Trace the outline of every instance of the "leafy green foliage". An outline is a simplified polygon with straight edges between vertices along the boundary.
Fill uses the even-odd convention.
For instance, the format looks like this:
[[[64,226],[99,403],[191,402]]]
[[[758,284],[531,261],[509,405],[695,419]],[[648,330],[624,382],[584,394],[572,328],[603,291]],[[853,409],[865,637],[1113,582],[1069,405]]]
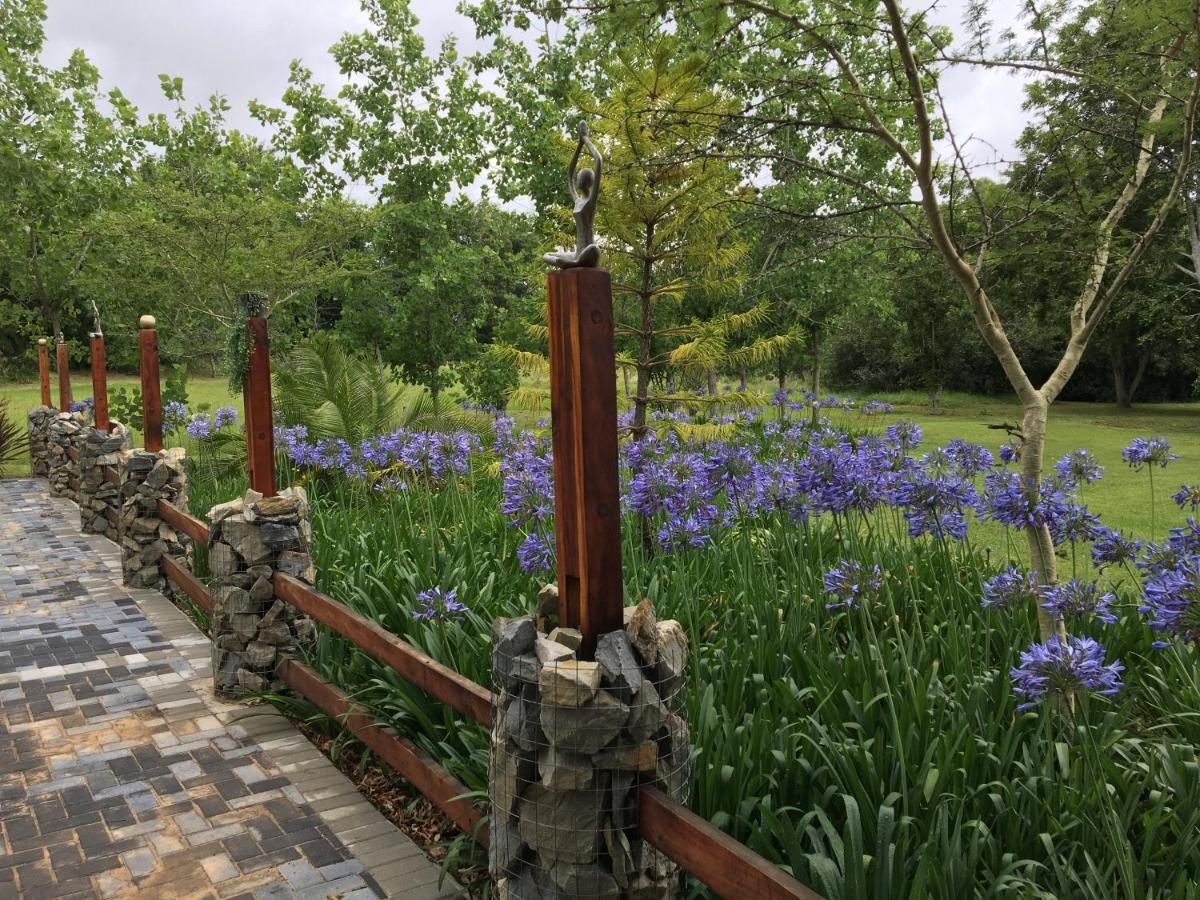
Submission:
[[[112,387],[109,392],[109,409],[111,418],[125,425],[132,430],[140,432],[143,427],[142,391],[139,385]],[[164,406],[169,403],[177,403],[188,404],[187,371],[186,367],[180,367],[167,376],[161,388],[161,399]]]

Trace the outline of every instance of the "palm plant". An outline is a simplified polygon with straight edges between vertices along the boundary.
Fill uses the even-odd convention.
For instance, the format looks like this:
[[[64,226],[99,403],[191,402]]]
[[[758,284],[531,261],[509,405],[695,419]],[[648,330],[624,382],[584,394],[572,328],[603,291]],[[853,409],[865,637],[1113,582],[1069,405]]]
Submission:
[[[460,429],[482,430],[487,427],[487,418],[456,410],[435,413],[430,395],[424,388],[402,387],[392,381],[386,368],[380,361],[352,352],[331,332],[318,332],[292,350],[285,364],[276,367],[273,376],[274,405],[287,425],[304,425],[310,439],[341,438],[352,444],[400,428],[431,430]]]
[[[0,474],[25,456],[28,451],[28,438],[26,432],[19,425],[10,414],[9,409],[10,403],[8,398],[0,398]]]

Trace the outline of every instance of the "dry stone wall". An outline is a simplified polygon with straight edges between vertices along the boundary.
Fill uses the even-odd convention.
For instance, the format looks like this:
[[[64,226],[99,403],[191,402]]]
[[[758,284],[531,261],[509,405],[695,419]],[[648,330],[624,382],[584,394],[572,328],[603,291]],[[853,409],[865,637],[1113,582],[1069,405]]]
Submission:
[[[129,449],[129,431],[122,423],[112,421],[108,433],[93,427],[85,427],[79,435],[80,460],[79,491],[80,528],[83,532],[103,534],[115,541],[119,541],[119,524],[121,512],[121,496],[119,486],[105,478],[105,467],[119,468],[125,451]]]
[[[33,408],[28,414],[28,434],[32,473],[34,477],[48,478],[50,473],[49,424],[57,414],[55,409],[42,405]]]
[[[234,697],[250,692],[282,689],[284,685],[275,678],[279,661],[295,653],[297,645],[313,640],[316,625],[275,595],[274,576],[280,571],[312,584],[316,577],[310,554],[311,528],[307,498],[303,488],[291,487],[270,498],[250,489],[242,498],[214,507],[209,513],[210,529],[208,564],[212,580],[210,587],[213,603],[212,647],[215,690],[220,694]]]
[[[161,499],[187,510],[187,482],[184,464],[185,456],[183,448],[171,448],[155,452],[137,449],[125,453],[121,473],[120,499],[121,503],[120,538],[124,583],[137,587],[152,588],[164,593],[169,592],[169,582],[162,569],[161,560],[163,556],[175,557],[184,567],[189,565],[187,557],[190,539],[179,533],[158,515],[157,502]]]
[[[599,637],[593,661],[577,658],[582,637],[577,630],[556,627],[543,613],[552,606],[556,591],[551,585],[539,595],[539,616],[496,621],[493,629],[492,656],[495,696],[489,778],[492,818],[489,863],[497,897],[515,900],[586,897],[596,900],[658,900],[683,896],[681,876],[677,866],[637,836],[636,795],[640,785],[655,785],[682,802],[685,798],[689,771],[689,731],[681,712],[688,642],[678,621],[658,621],[649,600],[626,609],[624,629]]]

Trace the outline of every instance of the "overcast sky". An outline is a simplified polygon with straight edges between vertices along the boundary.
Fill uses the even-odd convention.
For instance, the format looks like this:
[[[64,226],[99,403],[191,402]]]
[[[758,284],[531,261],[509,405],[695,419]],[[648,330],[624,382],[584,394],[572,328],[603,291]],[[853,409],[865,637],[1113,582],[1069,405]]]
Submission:
[[[340,84],[340,76],[327,50],[345,31],[362,31],[368,24],[356,0],[48,0],[47,63],[60,65],[75,47],[82,48],[100,71],[108,86],[118,86],[143,113],[170,110],[159,89],[159,72],[183,78],[189,104],[199,103],[213,93],[223,93],[232,105],[231,125],[253,131],[260,131],[245,109],[252,98],[277,106],[286,84],[290,60],[298,57],[313,70],[318,81],[328,85]],[[1020,80],[1001,70],[953,71],[943,86],[958,139],[974,138],[971,157],[977,161],[1014,157],[1013,144],[1025,121]],[[454,10],[454,0],[412,0],[428,47],[436,47],[446,34],[455,33],[464,52],[476,47],[472,25]],[[935,18],[957,30],[965,0],[944,0]],[[990,8],[999,29],[1010,23],[1020,0],[992,0]]]

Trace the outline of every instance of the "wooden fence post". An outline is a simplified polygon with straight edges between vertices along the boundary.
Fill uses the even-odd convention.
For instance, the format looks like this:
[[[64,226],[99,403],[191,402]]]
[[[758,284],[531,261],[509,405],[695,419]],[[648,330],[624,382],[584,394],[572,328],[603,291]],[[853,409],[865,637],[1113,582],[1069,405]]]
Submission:
[[[49,353],[48,344],[46,338],[39,338],[38,345],[39,379],[41,395],[41,406],[52,407],[52,400],[50,382]]]
[[[548,312],[560,622],[583,633],[581,656],[591,659],[598,636],[623,628],[623,605],[616,404],[616,384],[611,283],[608,271],[598,268],[572,268],[548,274]]]
[[[254,312],[246,321],[248,349],[248,364],[243,393],[247,449],[247,464],[250,487],[265,497],[276,496],[276,480],[270,366],[267,322],[263,314],[264,294],[246,294],[246,306]]]
[[[72,401],[68,353],[68,349],[61,333],[57,336],[56,345],[56,358],[59,387],[59,412],[69,412]]]
[[[109,421],[106,376],[106,354],[104,338],[102,333],[92,333],[90,340],[91,348],[91,368],[94,409],[93,422],[96,429],[106,433],[109,429]]]
[[[140,368],[143,418],[143,446],[146,451],[157,452],[163,450],[162,414],[156,324],[155,317],[144,314],[139,321]]]

